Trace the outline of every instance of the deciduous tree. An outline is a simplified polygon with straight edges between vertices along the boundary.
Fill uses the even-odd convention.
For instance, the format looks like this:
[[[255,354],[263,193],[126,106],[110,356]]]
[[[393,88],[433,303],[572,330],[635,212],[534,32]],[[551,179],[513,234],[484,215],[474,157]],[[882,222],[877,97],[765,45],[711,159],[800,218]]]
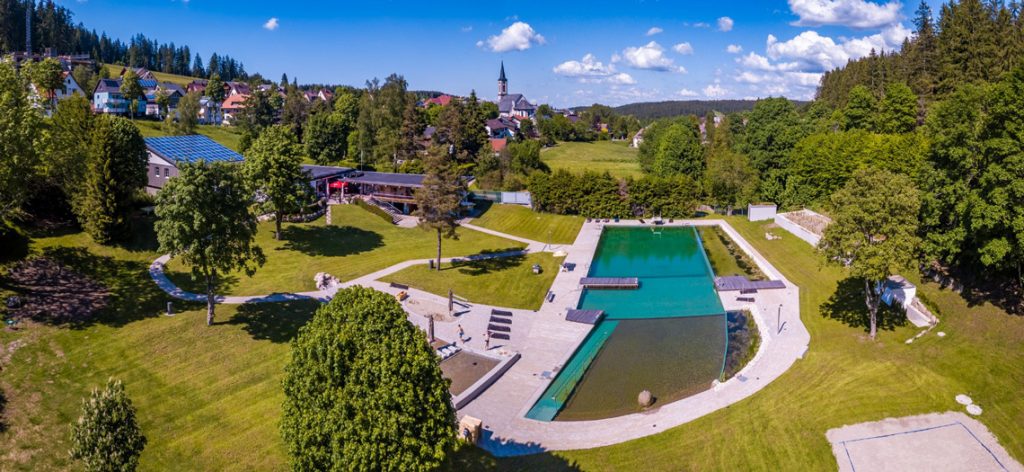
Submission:
[[[145,97],[144,91],[140,83],[140,80],[134,69],[128,67],[128,71],[123,75],[120,90],[123,99],[128,102],[130,116],[133,120],[138,107],[139,100]]]
[[[881,300],[880,288],[889,276],[912,267],[917,255],[919,240],[917,236],[920,203],[917,189],[908,177],[872,168],[865,168],[854,173],[849,182],[832,197],[832,222],[827,228],[819,244],[819,248],[827,263],[845,267],[852,276],[863,280],[865,303],[869,315],[870,337],[874,339],[877,333],[877,315]]]
[[[103,390],[94,388],[89,398],[82,401],[82,414],[72,428],[71,436],[72,442],[71,457],[82,462],[86,470],[93,472],[119,471],[126,472],[134,471],[138,467],[139,457],[148,442],[137,422],[135,408],[126,393],[122,382],[111,377]]]
[[[449,391],[449,381],[443,377],[437,357],[422,331],[407,320],[405,311],[392,296],[368,288],[354,287],[341,290],[305,325],[292,343],[292,353],[283,384],[285,396],[281,428],[293,470],[400,470],[425,471],[438,469],[454,446],[456,418]]]
[[[30,183],[36,174],[39,158],[42,120],[37,110],[33,109],[28,97],[28,85],[24,78],[18,75],[11,62],[0,60],[0,138],[0,197],[0,223],[19,214],[23,204],[29,197]]]
[[[185,265],[189,266],[194,277],[200,278],[205,282],[207,299],[207,324],[212,325],[214,320],[215,288],[218,276],[241,269],[250,276],[266,261],[262,249],[254,244],[257,227],[257,220],[251,209],[253,198],[235,165],[223,163],[208,163],[201,161],[197,163],[180,165],[178,177],[168,180],[167,184],[157,195],[155,228],[161,252],[180,258]]]
[[[255,194],[262,212],[275,214],[275,239],[282,240],[281,227],[284,216],[301,212],[304,206],[311,201],[309,178],[301,168],[302,158],[296,139],[290,128],[283,125],[275,125],[264,130],[254,142],[247,152],[243,167],[248,184]]]
[[[56,90],[60,90],[65,91],[63,69],[60,63],[54,58],[46,58],[41,61],[32,64],[27,68],[31,82],[35,85],[47,110],[52,110],[54,108],[56,99]]]

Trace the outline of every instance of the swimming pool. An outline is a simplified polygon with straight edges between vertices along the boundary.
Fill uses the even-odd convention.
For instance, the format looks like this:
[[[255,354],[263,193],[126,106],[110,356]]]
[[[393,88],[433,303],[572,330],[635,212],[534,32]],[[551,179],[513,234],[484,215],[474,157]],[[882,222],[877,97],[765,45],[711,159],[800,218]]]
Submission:
[[[590,333],[528,413],[526,417],[544,421],[597,419],[637,412],[637,395],[643,390],[650,390],[660,404],[707,389],[712,381],[721,375],[727,341],[727,326],[724,310],[714,288],[712,272],[697,232],[691,227],[610,227],[604,228],[588,277],[639,277],[641,286],[635,290],[585,290],[578,308],[605,310],[606,316]]]

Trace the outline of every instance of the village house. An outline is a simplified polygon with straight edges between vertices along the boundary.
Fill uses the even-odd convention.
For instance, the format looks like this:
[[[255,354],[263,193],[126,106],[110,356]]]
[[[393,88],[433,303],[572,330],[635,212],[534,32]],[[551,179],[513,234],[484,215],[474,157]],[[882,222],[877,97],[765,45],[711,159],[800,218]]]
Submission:
[[[453,98],[453,97],[447,94],[442,94],[441,96],[435,97],[430,98],[422,102],[422,107],[428,108],[433,105],[442,106],[446,106],[450,104]]]
[[[180,165],[202,161],[240,163],[244,157],[203,135],[190,135],[186,136],[144,137],[148,156],[147,173],[148,177],[146,191],[151,194],[155,194],[166,185],[167,180],[178,175]]]
[[[238,94],[234,94],[227,97],[221,105],[222,120],[223,124],[229,125],[233,124],[239,111],[244,108],[244,101],[248,98],[248,94],[244,95]]]
[[[100,79],[97,84],[93,92],[93,109],[95,113],[100,113],[122,115],[128,115],[131,105],[131,101],[124,98],[120,90],[121,84],[121,79]],[[146,100],[138,100],[138,107],[134,113],[138,115],[144,115],[146,111]]]

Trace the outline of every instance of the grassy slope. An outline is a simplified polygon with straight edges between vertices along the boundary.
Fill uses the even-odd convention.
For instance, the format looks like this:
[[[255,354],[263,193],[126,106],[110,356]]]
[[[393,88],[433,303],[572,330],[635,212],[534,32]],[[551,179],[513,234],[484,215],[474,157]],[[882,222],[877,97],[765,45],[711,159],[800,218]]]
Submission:
[[[211,125],[198,125],[195,131],[199,134],[204,135],[226,147],[238,151],[238,147],[241,137],[240,133],[235,127],[230,127]],[[162,122],[140,119],[136,119],[135,123],[144,137],[151,137],[166,136],[167,134],[162,128]]]
[[[963,409],[953,400],[956,394],[967,393],[986,409],[980,418],[1014,457],[1024,460],[1024,401],[1019,394],[1019,386],[1024,384],[1024,371],[1015,366],[1024,365],[1024,317],[1009,316],[990,304],[971,306],[960,297],[933,284],[919,285],[919,292],[940,306],[940,330],[948,333],[944,339],[931,334],[908,346],[904,341],[918,331],[907,326],[881,331],[879,342],[868,342],[863,329],[823,315],[821,305],[834,294],[842,274],[837,268],[821,267],[812,247],[783,231],[781,241],[764,240],[765,225],[736,218],[730,220],[737,230],[801,289],[801,317],[811,334],[810,352],[779,379],[748,399],[665,433],[609,447],[541,455],[498,461],[476,452],[465,452],[460,466],[473,469],[495,466],[508,469],[557,468],[574,465],[590,470],[828,470],[836,468],[825,434],[826,430],[844,425],[890,417]],[[855,298],[850,303],[859,310],[862,302]]]
[[[193,77],[164,73],[155,71],[151,71],[156,79],[161,82],[169,82],[177,84],[183,87],[185,87],[195,79]],[[110,77],[117,78],[119,73],[124,66],[113,64],[105,64],[104,66],[109,71]]]
[[[322,218],[307,224],[284,224],[285,239],[281,241],[273,240],[273,222],[261,223],[256,242],[265,252],[268,262],[251,278],[240,272],[228,275],[222,288],[227,294],[256,295],[278,292],[315,290],[314,277],[317,272],[326,272],[344,281],[368,274],[406,260],[436,257],[436,240],[434,235],[417,228],[401,228],[386,222],[354,205],[339,205],[332,208],[333,225],[327,226]],[[444,257],[475,254],[487,250],[499,250],[524,247],[524,244],[461,228],[458,240],[444,239],[442,247]],[[182,264],[172,260],[169,264],[172,280],[192,291],[202,291],[202,284],[193,281]]]
[[[408,268],[381,279],[387,282],[397,282],[446,297],[451,288],[456,295],[464,297],[472,302],[514,308],[537,310],[543,303],[543,299],[558,272],[562,258],[556,258],[546,252],[519,257],[463,262],[456,265],[443,264],[440,272],[432,270],[425,264]],[[542,272],[539,276],[532,273],[533,264],[541,264]]]
[[[582,172],[588,170],[602,172],[607,171],[617,177],[638,177],[642,175],[637,158],[637,150],[628,146],[626,142],[596,141],[591,143],[581,142],[566,142],[558,143],[555,147],[543,149],[541,155],[542,160],[553,170],[564,169],[574,172]]]
[[[471,222],[476,225],[520,237],[542,242],[557,244],[572,244],[575,240],[583,222],[583,217],[558,215],[536,212],[520,205],[511,205],[493,204],[482,215]]]

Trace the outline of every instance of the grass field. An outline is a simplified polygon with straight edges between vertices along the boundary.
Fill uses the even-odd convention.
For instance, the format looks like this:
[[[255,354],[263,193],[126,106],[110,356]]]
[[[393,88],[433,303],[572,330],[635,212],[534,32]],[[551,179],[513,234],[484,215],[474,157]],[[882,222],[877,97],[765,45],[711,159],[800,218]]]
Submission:
[[[241,134],[236,128],[228,126],[204,125],[198,125],[196,129],[197,133],[208,137],[224,146],[236,151],[238,151],[241,138]],[[162,128],[162,122],[152,120],[140,119],[136,119],[134,122],[144,137],[153,137],[166,136],[167,134]]]
[[[929,283],[919,285],[919,293],[939,307],[940,324],[932,333],[909,345],[903,342],[918,331],[912,327],[898,326],[881,330],[878,342],[870,342],[865,335],[863,305],[856,290],[863,285],[843,281],[843,273],[834,267],[822,267],[811,246],[784,232],[781,240],[764,240],[765,225],[732,218],[733,226],[801,290],[801,317],[811,334],[810,351],[785,374],[749,399],[661,434],[608,447],[498,460],[468,449],[461,457],[460,468],[476,470],[494,467],[515,470],[580,468],[586,470],[831,470],[837,467],[824,433],[833,427],[890,417],[963,409],[954,400],[955,394],[967,393],[985,409],[980,418],[1014,457],[1024,461],[1024,399],[1020,395],[1020,385],[1024,385],[1024,353],[1024,317],[1011,316],[989,304],[971,306],[958,295]],[[843,295],[833,304],[828,303],[841,285]],[[934,333],[943,330],[948,336],[939,339]]]
[[[385,277],[383,281],[400,283],[445,297],[451,288],[455,294],[475,303],[532,310],[539,309],[547,292],[559,270],[562,258],[556,258],[548,253],[536,253],[520,257],[501,258],[442,265],[442,271],[431,270],[426,264],[411,267]],[[543,270],[539,275],[531,273],[533,264],[540,264]]]
[[[256,295],[278,292],[305,291],[315,290],[314,275],[319,272],[326,272],[344,281],[358,277],[409,259],[431,258],[436,256],[436,240],[433,234],[417,228],[401,228],[386,222],[355,205],[337,205],[332,208],[333,225],[329,226],[322,219],[302,224],[287,224],[283,225],[284,241],[273,240],[273,222],[261,222],[256,241],[267,256],[267,263],[251,278],[240,272],[225,276],[221,289],[225,294]],[[444,257],[469,255],[491,250],[519,249],[525,246],[521,243],[466,229],[460,229],[458,240],[445,239],[441,245]],[[168,265],[170,278],[181,286],[193,291],[203,291],[203,284],[192,280],[183,265],[173,259]]]
[[[539,213],[520,205],[509,205],[497,204],[489,205],[485,203],[485,207],[483,214],[471,222],[476,225],[497,231],[532,240],[554,244],[573,244],[584,220],[582,217]]]
[[[151,71],[156,79],[161,82],[170,82],[184,87],[196,79],[192,77],[165,73],[155,71]],[[119,77],[119,74],[123,67],[124,66],[113,64],[104,64],[104,67],[109,71],[110,77],[115,78]]]
[[[597,141],[591,143],[583,142],[562,142],[551,148],[542,149],[541,158],[552,170],[563,169],[573,172],[593,171],[602,172],[609,171],[614,177],[638,177],[642,175],[637,157],[637,149],[629,147],[627,142]]]
[[[141,470],[279,470],[287,467],[279,432],[282,369],[288,355],[287,342],[310,316],[312,304],[218,306],[218,324],[206,328],[201,307],[176,302],[177,316],[160,316],[169,298],[152,284],[145,269],[157,254],[150,234],[125,248],[99,247],[79,233],[34,239],[31,250],[46,252],[111,287],[111,306],[92,322],[70,327],[36,325],[14,332],[0,330],[1,385],[7,397],[6,430],[0,432],[0,469],[41,471],[74,469],[67,457],[69,424],[79,415],[80,399],[112,375],[124,380],[149,443],[142,457]],[[802,319],[811,334],[810,351],[779,379],[744,401],[661,434],[609,447],[498,460],[467,447],[451,470],[555,470],[577,467],[586,470],[835,470],[835,464],[824,431],[838,426],[896,416],[962,409],[952,397],[965,392],[985,409],[980,418],[1014,457],[1024,461],[1024,402],[1019,391],[1024,382],[1024,317],[1010,316],[989,304],[970,305],[957,294],[921,283],[918,292],[937,308],[944,339],[931,334],[907,346],[903,341],[918,331],[904,325],[883,329],[877,342],[866,340],[860,300],[840,298],[828,305],[838,287],[851,288],[837,268],[821,267],[811,246],[784,232],[781,240],[764,240],[765,226],[735,218],[729,220],[740,233],[801,289]],[[852,306],[855,310],[824,309],[823,305]],[[304,253],[306,264],[315,258]],[[386,234],[371,227],[365,231]]]

